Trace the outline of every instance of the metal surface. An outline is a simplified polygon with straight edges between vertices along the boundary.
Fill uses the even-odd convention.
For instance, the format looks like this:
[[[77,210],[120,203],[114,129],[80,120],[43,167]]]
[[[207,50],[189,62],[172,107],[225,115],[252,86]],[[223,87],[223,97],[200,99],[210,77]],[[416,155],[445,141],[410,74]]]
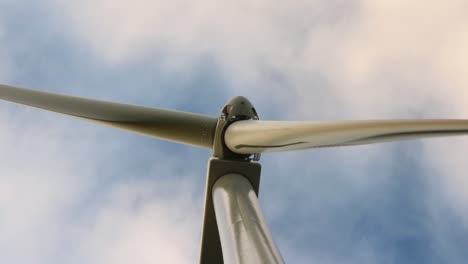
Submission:
[[[236,161],[220,160],[216,158],[211,158],[208,164],[208,175],[206,185],[204,216],[202,231],[200,263],[203,264],[223,264],[223,258],[220,240],[212,198],[212,194],[213,186],[218,179],[223,176],[230,173],[236,173],[244,175],[248,178],[253,188],[253,191],[258,195],[260,181],[261,165],[255,162],[241,161]]]
[[[258,202],[257,196],[249,180],[242,175],[233,173],[221,177],[215,184],[213,188],[213,199],[219,230],[223,254],[225,264],[253,264],[266,263],[271,264],[284,262],[272,238],[265,221]]]
[[[217,119],[202,115],[171,110],[130,105],[56,94],[3,85],[0,85],[0,99],[47,110],[79,118],[149,136],[167,140],[201,147],[212,148]]]
[[[251,159],[250,153],[241,154],[232,152],[225,144],[224,139],[224,135],[227,128],[232,124],[238,121],[243,120],[258,120],[258,116],[256,111],[250,101],[246,98],[241,96],[237,96],[231,100],[225,105],[221,111],[216,128],[216,129],[213,147],[213,156],[221,159],[236,160],[247,160]],[[260,160],[258,155],[252,158],[256,160]]]
[[[224,141],[230,150],[239,154],[284,151],[311,148],[357,145],[427,137],[451,136],[460,135],[468,135],[468,120],[455,120],[451,119],[429,120],[419,119],[421,120],[379,120],[357,121],[331,121],[327,122],[311,121],[294,122],[284,121],[265,121],[253,120],[239,121],[232,124],[226,129]]]
[[[209,161],[201,247],[200,264],[218,264],[283,263],[283,260],[272,238],[265,221],[257,199],[260,179],[261,165],[254,161],[259,159],[258,153],[322,147],[355,145],[424,137],[459,135],[468,134],[468,120],[396,120],[362,121],[310,122],[292,122],[258,121],[258,116],[252,104],[244,97],[235,97],[224,107],[219,118],[214,118],[197,114],[94,100],[25,89],[11,86],[0,85],[0,99],[47,110],[161,139],[202,147],[212,148],[214,158]]]

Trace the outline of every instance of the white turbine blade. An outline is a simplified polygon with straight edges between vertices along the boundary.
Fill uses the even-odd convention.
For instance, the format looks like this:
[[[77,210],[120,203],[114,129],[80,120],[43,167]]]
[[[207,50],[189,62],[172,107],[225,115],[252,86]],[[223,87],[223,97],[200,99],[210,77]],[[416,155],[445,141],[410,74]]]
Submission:
[[[224,139],[228,148],[235,153],[244,154],[284,151],[312,148],[357,145],[426,137],[468,135],[468,120],[426,120],[380,120],[358,121],[341,121],[325,122],[303,121],[295,122],[247,120],[235,122],[227,128]]]
[[[125,104],[101,101],[37,91],[9,86],[4,85],[0,85],[0,99],[47,110],[83,119],[138,133],[171,141],[203,147],[211,148],[218,119],[202,115],[170,110],[137,106]]]

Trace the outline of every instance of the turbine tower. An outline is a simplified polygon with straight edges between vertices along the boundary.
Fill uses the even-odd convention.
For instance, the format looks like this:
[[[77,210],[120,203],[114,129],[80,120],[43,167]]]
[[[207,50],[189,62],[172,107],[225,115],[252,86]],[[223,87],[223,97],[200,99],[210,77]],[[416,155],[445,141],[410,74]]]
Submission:
[[[228,263],[284,263],[279,251],[272,238],[257,199],[260,185],[260,153],[285,151],[338,146],[348,146],[429,137],[463,135],[468,134],[468,120],[450,119],[386,120],[340,121],[260,121],[255,108],[245,97],[235,97],[225,105],[217,117],[157,108],[153,108],[116,103],[50,93],[4,85],[0,85],[0,99],[51,111],[152,137],[213,150],[213,154],[208,163],[208,174],[206,184],[206,189],[200,260],[201,264]]]

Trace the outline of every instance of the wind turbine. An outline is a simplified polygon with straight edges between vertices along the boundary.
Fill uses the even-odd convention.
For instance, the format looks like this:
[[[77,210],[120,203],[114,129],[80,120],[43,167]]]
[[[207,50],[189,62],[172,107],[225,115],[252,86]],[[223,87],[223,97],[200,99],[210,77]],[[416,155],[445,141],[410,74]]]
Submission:
[[[464,135],[468,133],[468,120],[444,119],[340,121],[319,122],[315,121],[260,121],[253,105],[244,97],[235,97],[225,105],[217,117],[212,117],[191,113],[95,100],[38,91],[4,85],[0,85],[0,99],[51,111],[157,138],[200,147],[213,149],[213,156],[209,159],[201,248],[200,263],[280,263],[284,262],[273,240],[266,224],[257,199],[260,180],[260,153],[340,146],[348,146],[427,137]]]

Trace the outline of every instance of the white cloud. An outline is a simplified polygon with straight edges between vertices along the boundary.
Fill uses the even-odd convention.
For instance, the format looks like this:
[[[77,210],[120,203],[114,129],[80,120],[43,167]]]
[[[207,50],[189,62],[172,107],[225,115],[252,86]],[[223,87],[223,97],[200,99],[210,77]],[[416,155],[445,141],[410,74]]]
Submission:
[[[327,88],[323,95],[326,99],[335,97],[329,104],[339,104],[342,109],[364,117],[372,109],[372,116],[381,116],[400,111],[424,109],[430,101],[452,103],[452,99],[463,100],[449,95],[464,93],[463,85],[466,74],[465,45],[468,35],[465,29],[468,22],[464,11],[465,3],[457,0],[441,3],[434,1],[326,1],[298,1],[283,4],[270,1],[237,1],[233,3],[206,0],[194,2],[181,0],[173,1],[102,1],[53,2],[55,7],[63,14],[66,28],[73,38],[94,50],[95,54],[113,63],[121,63],[157,50],[169,54],[166,65],[190,68],[192,58],[206,54],[213,55],[240,90],[247,92],[254,87],[259,93],[266,93],[274,89],[281,95],[288,94],[293,102],[300,100],[298,106],[304,112],[308,112],[310,100],[316,96],[319,87],[313,81],[319,74],[324,80]],[[289,87],[286,89],[271,79],[271,71],[285,78]],[[332,112],[334,108],[323,104],[319,107]]]
[[[1,46],[0,47],[0,61],[3,63],[0,63],[0,78],[5,80],[6,79],[10,77],[11,77],[12,71],[11,67],[12,67],[10,59],[10,57],[8,54],[8,49],[5,44]],[[7,43],[7,35],[6,30],[0,18],[0,43]]]
[[[54,263],[61,261],[68,263],[127,263],[131,262],[148,263],[163,262],[186,263],[197,256],[198,233],[200,229],[202,204],[194,203],[193,182],[182,179],[176,183],[137,177],[131,180],[109,180],[110,175],[100,174],[100,165],[120,143],[112,141],[112,146],[108,146],[102,135],[94,134],[95,130],[62,117],[58,118],[51,114],[42,114],[33,109],[25,112],[17,112],[3,106],[0,116],[1,171],[0,176],[0,259],[5,262],[24,263]],[[157,175],[163,173],[165,168],[173,172],[175,163],[166,155],[165,165],[148,171],[148,175]],[[101,151],[89,147],[93,145],[105,150]],[[100,187],[103,182],[109,182],[104,187]],[[175,194],[175,198],[167,193]]]
[[[79,232],[80,243],[78,252],[81,259],[76,263],[153,263],[158,262],[189,263],[198,257],[197,247],[193,247],[200,242],[196,239],[200,226],[201,206],[193,204],[190,193],[193,186],[189,188],[178,186],[180,183],[163,184],[160,180],[155,185],[153,181],[133,183],[125,182],[112,189],[111,193],[102,206],[93,217],[91,227]],[[158,191],[166,189],[172,190],[173,196],[165,196],[157,195]]]
[[[78,175],[71,173],[74,168],[73,159],[67,159],[63,157],[61,148],[68,145],[63,143],[64,137],[55,137],[61,134],[60,126],[51,126],[49,130],[45,130],[37,121],[47,122],[47,119],[32,120],[20,115],[12,115],[8,108],[2,107],[0,131],[0,140],[2,148],[0,155],[2,162],[0,179],[1,183],[0,205],[2,217],[0,247],[5,251],[1,254],[4,261],[10,260],[19,263],[31,263],[36,259],[45,263],[57,246],[61,223],[60,215],[82,188],[86,178],[79,179]],[[42,140],[49,135],[51,140]],[[28,126],[24,126],[24,122],[28,122]]]

